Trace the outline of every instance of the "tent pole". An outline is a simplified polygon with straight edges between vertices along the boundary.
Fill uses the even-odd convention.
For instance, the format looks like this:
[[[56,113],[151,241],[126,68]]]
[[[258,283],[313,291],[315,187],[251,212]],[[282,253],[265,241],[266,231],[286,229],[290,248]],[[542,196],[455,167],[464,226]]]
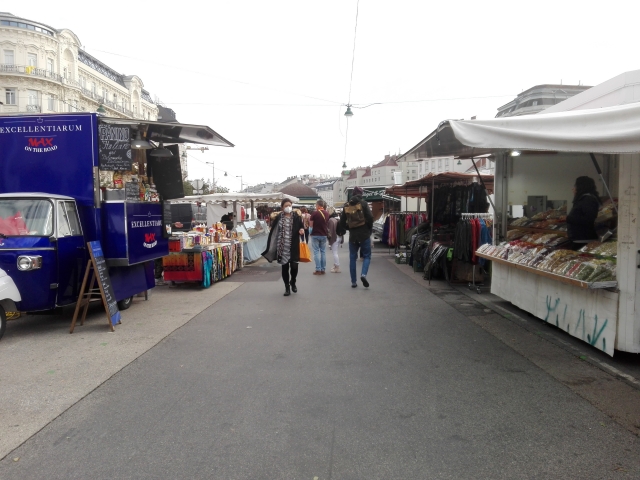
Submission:
[[[433,252],[434,225],[434,195],[435,197],[434,180],[435,176],[432,176],[431,200],[431,210],[430,215],[431,225],[430,242],[429,246],[431,253],[429,256],[429,260],[431,259],[431,255]],[[428,280],[430,285],[431,276],[431,272],[429,269]]]

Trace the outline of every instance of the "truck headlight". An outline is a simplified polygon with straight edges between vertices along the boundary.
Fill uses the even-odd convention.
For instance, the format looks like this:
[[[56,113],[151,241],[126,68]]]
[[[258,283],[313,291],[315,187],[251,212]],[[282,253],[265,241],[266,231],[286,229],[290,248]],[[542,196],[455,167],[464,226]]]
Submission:
[[[32,256],[24,255],[18,257],[17,262],[17,268],[21,271],[25,271],[37,269],[41,268],[42,264],[42,256]]]

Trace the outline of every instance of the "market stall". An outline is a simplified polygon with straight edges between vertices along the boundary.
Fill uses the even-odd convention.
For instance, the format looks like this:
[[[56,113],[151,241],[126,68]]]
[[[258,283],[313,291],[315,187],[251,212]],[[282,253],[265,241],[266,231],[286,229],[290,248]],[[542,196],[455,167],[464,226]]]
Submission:
[[[640,296],[635,295],[640,282],[637,258],[640,236],[638,192],[640,188],[640,105],[632,104],[598,109],[486,120],[462,121],[446,121],[411,150],[425,156],[453,155],[463,158],[473,158],[485,153],[492,155],[496,162],[495,192],[498,233],[493,245],[481,247],[476,255],[493,262],[492,292],[612,356],[615,350],[640,353]],[[571,188],[580,176],[593,177],[600,195],[600,210],[594,224],[600,238],[584,244],[568,243],[566,236],[566,214],[571,211],[573,196]]]
[[[487,175],[450,172],[438,174],[430,174],[420,179],[390,188],[386,191],[402,197],[424,198],[427,204],[424,212],[396,212],[390,215],[383,232],[383,241],[396,248],[409,244],[411,253],[408,262],[417,271],[424,271],[427,277],[431,278],[432,271],[436,268],[443,274],[448,281],[470,283],[475,288],[476,279],[482,280],[481,270],[478,266],[483,267],[484,261],[469,253],[485,242],[490,242],[492,237],[493,213],[487,213],[489,206],[487,195],[493,192],[493,175]],[[428,219],[429,225],[424,225]]]
[[[243,262],[249,263],[258,260],[266,248],[269,231],[269,226],[265,220],[255,218],[255,205],[272,204],[280,205],[282,198],[288,198],[295,202],[299,200],[295,197],[280,193],[263,194],[237,193],[219,193],[185,197],[173,202],[198,202],[206,205],[207,217],[206,228],[210,229],[216,225],[224,214],[230,211],[234,212],[233,229],[233,237],[243,244]],[[238,222],[240,205],[245,205],[251,213],[251,218],[242,222]]]
[[[201,283],[204,288],[229,276],[234,272],[243,267],[243,243],[238,239],[235,231],[227,230],[224,224],[219,222],[208,228],[203,225],[198,225],[193,230],[186,232],[174,232],[169,239],[169,255],[163,258],[163,264],[164,280],[171,282],[192,282]]]

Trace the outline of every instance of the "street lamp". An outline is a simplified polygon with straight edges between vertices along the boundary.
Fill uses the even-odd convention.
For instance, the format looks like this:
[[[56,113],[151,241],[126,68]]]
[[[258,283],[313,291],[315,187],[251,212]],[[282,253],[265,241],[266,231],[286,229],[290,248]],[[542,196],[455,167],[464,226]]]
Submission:
[[[236,178],[240,178],[241,180],[241,187],[240,192],[244,191],[243,190],[243,182],[242,175],[238,175],[237,177],[236,175]]]
[[[216,193],[212,190],[215,188],[215,170],[214,163],[213,161],[211,162],[205,162],[203,163],[212,165],[212,176],[213,174],[212,180],[211,193]],[[207,147],[203,147],[201,148],[205,148]],[[189,148],[188,146],[187,148]]]

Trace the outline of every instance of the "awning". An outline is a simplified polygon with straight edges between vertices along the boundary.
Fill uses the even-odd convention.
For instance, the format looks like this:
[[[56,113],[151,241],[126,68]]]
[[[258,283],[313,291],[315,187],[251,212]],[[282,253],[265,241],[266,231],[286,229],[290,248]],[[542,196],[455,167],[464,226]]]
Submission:
[[[375,186],[371,187],[359,186],[363,191],[362,198],[369,202],[388,200],[399,201],[399,199],[385,194],[387,190],[388,186]],[[352,194],[352,192],[355,187],[347,187],[347,198],[350,199]]]
[[[142,120],[100,117],[100,122],[111,124],[137,126],[145,126],[148,130],[144,139],[153,141],[157,143],[161,141],[168,144],[179,143],[190,143],[217,146],[233,147],[234,145],[207,126],[183,124],[179,123],[166,123]]]
[[[437,186],[445,184],[452,184],[457,182],[466,183],[472,182],[474,178],[478,178],[478,174],[471,174],[451,172],[446,172],[435,175],[430,174],[417,180],[407,182],[402,185],[396,185],[386,189],[386,193],[404,197],[427,197],[431,195],[429,189],[432,185]],[[494,175],[480,175],[491,194],[494,181]]]
[[[171,200],[171,203],[187,203],[196,202],[209,203],[236,202],[247,203],[252,201],[255,203],[268,203],[281,202],[282,199],[287,198],[293,202],[291,203],[298,203],[299,199],[295,197],[278,192],[267,194],[232,192],[230,193],[220,193],[201,195],[186,196],[179,199]]]
[[[418,157],[454,156],[464,158],[476,157],[480,155],[515,150],[605,153],[633,153],[640,152],[640,103],[588,110],[581,110],[555,113],[484,120],[450,120],[441,122],[438,128],[404,155],[416,153]]]

